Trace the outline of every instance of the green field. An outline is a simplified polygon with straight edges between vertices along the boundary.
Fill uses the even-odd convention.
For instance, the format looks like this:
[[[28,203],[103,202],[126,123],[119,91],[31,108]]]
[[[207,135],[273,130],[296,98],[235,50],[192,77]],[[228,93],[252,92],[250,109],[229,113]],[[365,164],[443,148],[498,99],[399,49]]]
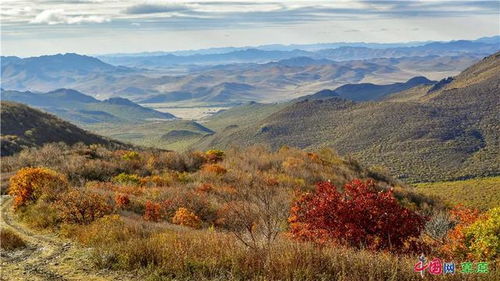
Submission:
[[[87,126],[85,128],[92,131],[124,142],[147,147],[152,147],[180,151],[186,150],[194,143],[204,136],[212,134],[214,132],[194,121],[182,120],[174,120],[170,121],[162,121],[131,124],[102,124]]]
[[[453,206],[461,203],[467,206],[484,210],[500,206],[500,176],[495,177],[481,178],[458,181],[424,183],[416,184],[417,191],[422,194],[437,197],[441,199],[447,204]]]

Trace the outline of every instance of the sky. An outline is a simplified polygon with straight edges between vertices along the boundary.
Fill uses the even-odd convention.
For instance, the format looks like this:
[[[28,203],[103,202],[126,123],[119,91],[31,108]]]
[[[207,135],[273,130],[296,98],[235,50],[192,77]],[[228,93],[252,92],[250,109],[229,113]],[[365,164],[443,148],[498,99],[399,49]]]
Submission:
[[[235,47],[271,44],[303,44],[341,42],[372,42],[445,41],[461,39],[474,39],[486,36],[500,35],[500,1],[479,1],[475,0],[455,1],[429,0],[378,1],[366,0],[330,0],[326,1],[298,0],[136,0],[1,0],[1,55],[31,56],[72,52],[83,54],[130,53],[137,52],[187,50],[215,47]]]

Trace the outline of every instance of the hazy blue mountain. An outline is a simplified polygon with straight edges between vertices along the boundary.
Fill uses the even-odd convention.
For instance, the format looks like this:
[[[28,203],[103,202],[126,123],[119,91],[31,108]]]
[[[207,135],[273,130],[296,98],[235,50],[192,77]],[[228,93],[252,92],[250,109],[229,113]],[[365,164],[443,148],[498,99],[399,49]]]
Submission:
[[[2,61],[1,65],[2,69],[2,74],[12,75],[19,71],[34,72],[51,72],[56,71],[60,72],[65,71],[82,74],[94,72],[105,72],[121,70],[122,71],[130,70],[123,67],[117,67],[103,62],[97,58],[88,56],[71,53],[66,54],[48,55],[36,57],[23,58],[13,57],[2,57]]]
[[[198,64],[202,65],[207,64],[211,65],[236,63],[255,62],[265,62],[300,56],[313,55],[308,52],[300,50],[284,51],[270,51],[255,49],[244,49],[242,50],[237,50],[225,53],[203,54],[182,55],[166,54],[162,55],[130,56],[100,56],[101,59],[108,63],[116,65],[122,65],[136,67],[155,68],[176,65],[181,65]]]
[[[64,119],[84,124],[104,122],[120,122],[143,121],[149,119],[172,119],[176,118],[172,114],[160,112],[152,109],[143,107],[127,99],[117,97],[101,101],[72,89],[60,89],[45,93],[36,93],[28,91],[24,92],[8,90],[2,90],[2,100],[14,101],[26,104],[52,113]]]
[[[27,90],[48,91],[60,88],[64,88],[80,81],[87,81],[96,77],[102,77],[106,75],[121,75],[133,73],[134,70],[124,67],[107,64],[96,58],[72,53],[64,54],[50,55],[35,57],[24,58],[12,57],[1,57],[1,62],[2,88],[20,90]]]
[[[158,68],[175,65],[188,65],[192,64],[207,65],[253,62],[265,62],[274,61],[303,56],[320,59],[346,60],[391,57],[441,55],[457,55],[465,53],[490,54],[499,50],[500,36],[482,38],[475,40],[461,40],[445,42],[417,42],[384,44],[356,42],[352,43],[336,43],[283,45],[277,44],[252,47],[235,48],[231,47],[171,52],[160,52],[129,54],[115,54],[98,56],[104,61],[112,64],[139,67],[151,67]]]

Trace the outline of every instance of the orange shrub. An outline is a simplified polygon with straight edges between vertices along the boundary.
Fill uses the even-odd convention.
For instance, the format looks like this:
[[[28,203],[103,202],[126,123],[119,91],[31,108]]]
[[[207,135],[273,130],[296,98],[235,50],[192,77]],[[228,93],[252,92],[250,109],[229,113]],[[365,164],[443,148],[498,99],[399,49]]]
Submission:
[[[162,218],[161,206],[159,203],[155,203],[150,201],[147,201],[145,207],[144,215],[143,216],[144,220],[149,221],[157,222],[161,220]]]
[[[130,204],[130,200],[128,196],[129,195],[121,194],[117,194],[115,197],[115,201],[116,205],[118,208],[122,208],[126,207]]]
[[[227,185],[222,185],[224,186],[218,186],[215,188],[213,189],[215,190],[217,194],[222,195],[233,195],[237,193],[238,193],[238,191],[235,187]]]
[[[198,192],[203,193],[207,193],[213,190],[213,185],[209,183],[204,183],[200,185],[196,190]]]
[[[88,224],[105,215],[111,213],[112,210],[105,197],[97,193],[87,191],[83,191],[76,189],[70,191],[63,194],[57,202],[56,207],[59,211],[61,217],[66,223],[84,224]]]
[[[450,211],[451,217],[457,223],[455,227],[449,231],[447,235],[447,239],[446,243],[442,246],[441,251],[448,256],[463,259],[467,258],[468,249],[466,243],[466,229],[480,218],[480,214],[478,210],[465,207],[462,205],[458,205]]]
[[[62,175],[50,169],[41,167],[35,168],[24,168],[18,171],[15,175],[10,178],[9,187],[9,194],[14,197],[14,209],[35,201],[42,196],[48,199],[53,200],[61,192],[67,189],[68,185],[66,178]]]
[[[276,178],[272,177],[265,177],[264,180],[265,184],[269,186],[277,186],[279,185],[279,181]]]
[[[195,214],[187,209],[180,207],[176,212],[173,218],[172,217],[172,222],[175,224],[191,227],[196,228],[200,228],[201,226],[201,221],[199,217]]]
[[[206,164],[202,166],[202,171],[206,173],[211,173],[219,175],[225,174],[227,171],[225,168],[217,164]]]
[[[317,163],[321,163],[321,159],[318,154],[314,153],[307,153],[308,158],[312,160],[312,161]]]

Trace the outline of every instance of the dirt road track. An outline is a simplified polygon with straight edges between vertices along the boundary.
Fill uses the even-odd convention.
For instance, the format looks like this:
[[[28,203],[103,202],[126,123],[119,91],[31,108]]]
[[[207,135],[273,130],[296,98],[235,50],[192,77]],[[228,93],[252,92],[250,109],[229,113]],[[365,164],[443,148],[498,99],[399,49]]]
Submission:
[[[1,269],[0,280],[27,280],[31,281],[44,280],[81,280],[90,281],[113,280],[132,280],[136,279],[115,272],[105,271],[98,271],[91,266],[87,255],[86,250],[69,243],[60,240],[53,235],[36,233],[15,221],[12,212],[12,200],[7,196],[1,196],[1,217],[0,224],[2,228],[9,228],[21,237],[28,245],[25,249],[12,252],[8,252],[4,251],[0,252],[0,265]]]

